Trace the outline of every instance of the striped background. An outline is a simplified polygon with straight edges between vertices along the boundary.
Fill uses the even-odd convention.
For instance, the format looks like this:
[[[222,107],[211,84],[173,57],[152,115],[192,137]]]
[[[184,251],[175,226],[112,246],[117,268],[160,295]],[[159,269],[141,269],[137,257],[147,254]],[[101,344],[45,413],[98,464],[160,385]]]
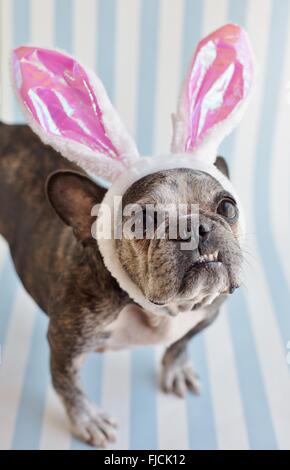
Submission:
[[[222,151],[230,163],[233,177],[245,205],[248,223],[244,288],[232,297],[216,324],[193,342],[191,352],[195,366],[202,379],[203,393],[200,398],[189,397],[184,401],[162,395],[157,388],[158,361],[161,351],[150,348],[92,357],[84,369],[84,379],[89,395],[116,417],[121,425],[116,448],[269,449],[290,449],[290,376],[286,358],[290,359],[290,267],[288,250],[290,231],[289,208],[290,135],[289,128],[290,106],[290,0],[19,0],[0,0],[1,117],[9,122],[21,121],[21,116],[12,96],[9,84],[8,55],[13,47],[27,42],[47,46],[56,46],[74,54],[97,71],[129,129],[136,137],[141,153],[146,154],[167,150],[171,134],[170,113],[174,110],[179,86],[195,44],[201,36],[229,21],[233,21],[245,26],[250,33],[260,67],[259,86],[249,110],[238,130],[224,143]],[[0,449],[17,449],[86,448],[69,434],[63,410],[50,385],[48,370],[48,350],[45,338],[47,321],[21,287],[15,275],[4,241],[0,238],[0,339],[2,354],[0,373]]]

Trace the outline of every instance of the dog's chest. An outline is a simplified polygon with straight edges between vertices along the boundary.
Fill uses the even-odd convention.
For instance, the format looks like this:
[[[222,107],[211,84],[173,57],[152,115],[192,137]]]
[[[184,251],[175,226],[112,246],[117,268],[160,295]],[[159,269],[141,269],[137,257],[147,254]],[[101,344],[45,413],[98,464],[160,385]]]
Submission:
[[[106,328],[106,339],[101,347],[104,349],[120,349],[135,346],[162,344],[168,346],[184,336],[189,331],[193,328],[206,317],[206,309],[202,309],[186,312],[182,312],[175,317],[167,316],[157,316],[150,313],[144,312],[141,308],[133,304],[125,307],[120,313],[117,319]]]

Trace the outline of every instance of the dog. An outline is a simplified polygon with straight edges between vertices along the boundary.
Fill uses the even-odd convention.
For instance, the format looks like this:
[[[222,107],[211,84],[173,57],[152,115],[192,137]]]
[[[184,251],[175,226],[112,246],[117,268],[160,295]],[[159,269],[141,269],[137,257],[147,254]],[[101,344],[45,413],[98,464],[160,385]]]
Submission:
[[[106,191],[50,147],[43,144],[27,126],[0,124],[0,232],[7,239],[17,272],[26,290],[49,317],[48,339],[50,347],[50,362],[52,381],[66,408],[75,435],[89,444],[103,447],[115,439],[115,422],[107,415],[98,410],[89,401],[81,387],[79,375],[81,364],[90,352],[140,345],[165,344],[167,348],[162,360],[161,385],[164,391],[183,397],[188,390],[198,393],[198,380],[189,363],[186,350],[188,341],[216,318],[221,304],[240,283],[240,274],[243,256],[237,238],[239,215],[234,198],[211,176],[203,172],[189,169],[164,170],[142,178],[134,183],[124,194],[124,204],[163,203],[169,202],[198,204],[200,208],[199,240],[196,250],[181,250],[180,241],[167,238],[159,240],[120,239],[117,244],[118,256],[127,273],[162,314],[158,315],[144,310],[123,291],[105,266],[91,229],[94,219],[91,215],[92,206],[102,201]],[[220,156],[216,161],[217,168],[228,176],[226,162]],[[122,220],[123,226],[129,217],[124,216]]]
[[[62,52],[30,46],[21,46],[14,51],[12,61],[12,75],[17,96],[32,131],[25,125],[0,125],[0,232],[8,241],[16,269],[24,287],[49,318],[48,335],[52,384],[64,403],[74,434],[91,445],[104,447],[115,439],[115,421],[88,400],[80,384],[80,368],[89,353],[143,345],[163,344],[166,348],[162,359],[161,386],[164,391],[182,397],[189,391],[199,393],[198,379],[189,362],[187,351],[188,341],[214,321],[224,300],[240,285],[243,259],[242,243],[244,231],[242,208],[229,177],[226,161],[217,155],[219,144],[238,123],[250,99],[253,79],[253,57],[246,33],[236,25],[228,24],[201,40],[196,50],[183,86],[176,112],[172,117],[173,135],[170,155],[149,158],[141,157],[134,142],[125,129],[97,76],[73,58]],[[176,232],[172,232],[172,207],[176,209]],[[97,182],[100,178],[112,184],[107,190]],[[104,236],[104,229],[109,227],[109,236]]]

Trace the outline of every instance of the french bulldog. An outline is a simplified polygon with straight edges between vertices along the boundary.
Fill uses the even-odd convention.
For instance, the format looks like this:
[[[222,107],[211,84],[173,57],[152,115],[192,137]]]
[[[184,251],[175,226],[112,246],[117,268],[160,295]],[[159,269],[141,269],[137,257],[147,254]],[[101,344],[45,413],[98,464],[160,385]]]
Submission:
[[[86,173],[65,159],[49,146],[43,144],[27,126],[0,124],[0,233],[7,239],[17,272],[26,290],[49,318],[48,338],[50,349],[50,366],[53,385],[64,403],[74,434],[91,445],[104,447],[115,438],[115,421],[89,401],[80,383],[80,367],[89,353],[140,345],[164,344],[166,348],[162,361],[161,384],[163,391],[184,397],[187,391],[199,393],[198,379],[190,364],[187,353],[187,342],[212,322],[218,314],[221,305],[229,294],[240,285],[240,276],[243,257],[238,237],[239,227],[239,211],[234,197],[213,177],[205,172],[186,168],[163,170],[143,177],[132,184],[124,194],[123,204],[163,204],[172,203],[199,204],[198,244],[194,250],[181,250],[181,239],[172,239],[167,235],[162,239],[148,239],[123,238],[116,241],[118,259],[129,277],[136,283],[146,299],[155,307],[153,311],[146,310],[132,300],[106,268],[92,231],[93,222],[92,207],[103,200],[106,190],[90,179]],[[216,165],[222,173],[228,177],[228,168],[223,158],[217,157]],[[123,215],[122,227],[129,217]]]
[[[89,353],[134,346],[163,344],[166,348],[162,361],[161,384],[164,391],[182,397],[189,391],[199,393],[198,379],[190,364],[187,353],[187,342],[216,318],[221,304],[239,285],[243,259],[241,246],[244,232],[242,207],[228,176],[227,166],[222,157],[217,158],[219,145],[239,122],[252,95],[254,72],[254,62],[250,43],[245,31],[237,25],[227,24],[212,33],[198,43],[183,84],[176,111],[172,116],[173,131],[170,154],[143,158],[109,99],[100,80],[92,71],[64,52],[32,46],[20,46],[13,51],[11,63],[13,84],[24,115],[33,132],[26,126],[0,125],[0,231],[8,241],[17,272],[27,291],[49,318],[48,336],[52,382],[66,409],[74,434],[91,445],[104,447],[115,438],[115,422],[87,399],[80,382],[80,368]],[[186,211],[178,216],[178,230],[173,237],[171,229],[171,213],[166,211],[162,224],[158,216],[160,208],[169,206],[186,207]],[[103,229],[110,225],[110,214],[104,209],[114,209],[115,200],[121,197],[108,238],[103,235]],[[97,184],[100,178],[108,183],[108,191]],[[131,206],[139,208],[135,215],[127,210]],[[148,205],[155,210],[147,218]],[[116,238],[112,230],[119,229]]]

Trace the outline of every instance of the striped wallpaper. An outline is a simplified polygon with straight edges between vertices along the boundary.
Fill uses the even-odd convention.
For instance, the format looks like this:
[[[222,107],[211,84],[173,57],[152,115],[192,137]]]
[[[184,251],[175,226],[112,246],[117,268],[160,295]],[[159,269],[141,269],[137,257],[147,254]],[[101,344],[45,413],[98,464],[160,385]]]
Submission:
[[[244,287],[231,298],[217,322],[191,344],[192,360],[202,380],[203,392],[200,398],[189,396],[185,401],[164,395],[158,389],[158,363],[161,350],[149,348],[92,356],[84,368],[84,381],[89,395],[120,421],[120,430],[115,448],[130,449],[182,448],[201,449],[290,449],[290,364],[290,311],[289,215],[290,139],[290,0],[0,0],[1,119],[18,123],[22,118],[12,95],[9,80],[8,58],[12,48],[25,43],[61,48],[75,55],[97,71],[143,154],[157,153],[168,150],[171,134],[170,113],[174,110],[180,84],[194,47],[201,36],[229,21],[236,22],[246,27],[250,34],[259,65],[259,81],[253,102],[238,130],[225,142],[221,150],[230,163],[232,175],[245,206],[247,219],[247,239]],[[45,338],[47,321],[18,283],[4,240],[0,238],[0,333],[1,355],[0,378],[0,449],[78,449],[87,447],[70,436],[63,409],[51,387],[48,369],[48,349]]]

